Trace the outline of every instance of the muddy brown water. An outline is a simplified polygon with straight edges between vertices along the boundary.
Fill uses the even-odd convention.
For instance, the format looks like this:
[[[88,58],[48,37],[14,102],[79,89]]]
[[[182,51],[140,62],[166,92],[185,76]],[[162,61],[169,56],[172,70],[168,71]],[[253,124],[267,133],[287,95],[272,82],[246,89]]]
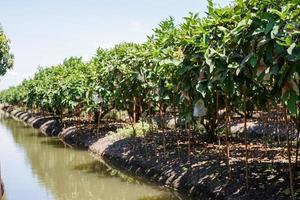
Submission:
[[[91,157],[87,151],[65,148],[61,142],[54,138],[48,138],[41,135],[38,131],[10,118],[4,114],[0,112],[0,157],[2,176],[5,184],[6,192],[5,200],[25,200],[29,199],[34,200],[93,200],[175,200],[179,199],[176,195],[157,186],[125,180],[117,176],[112,175],[112,172],[107,170],[105,166]]]

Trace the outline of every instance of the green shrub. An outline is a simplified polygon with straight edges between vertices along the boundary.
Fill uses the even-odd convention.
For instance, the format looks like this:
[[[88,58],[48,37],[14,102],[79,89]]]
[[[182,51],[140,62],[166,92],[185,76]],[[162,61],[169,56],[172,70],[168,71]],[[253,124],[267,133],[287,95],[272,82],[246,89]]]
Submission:
[[[127,121],[129,118],[127,111],[120,111],[113,109],[104,116],[103,119],[107,120],[120,121]]]
[[[117,129],[117,131],[115,132],[110,132],[111,135],[114,135],[119,138],[136,137],[144,137],[150,133],[152,129],[156,129],[158,127],[154,124],[153,124],[151,129],[151,125],[148,123],[139,121],[139,122],[132,126],[131,124],[127,124],[125,127]]]

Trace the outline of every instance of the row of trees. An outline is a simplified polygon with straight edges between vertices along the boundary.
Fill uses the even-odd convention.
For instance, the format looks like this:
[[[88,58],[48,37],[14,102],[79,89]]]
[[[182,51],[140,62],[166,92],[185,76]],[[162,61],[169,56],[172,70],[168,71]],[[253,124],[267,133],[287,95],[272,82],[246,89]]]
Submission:
[[[300,54],[300,11],[299,0],[237,0],[230,6],[222,8],[215,7],[212,0],[208,0],[208,12],[206,18],[201,18],[196,14],[191,13],[185,18],[183,24],[176,25],[172,17],[160,23],[145,43],[141,44],[126,43],[118,45],[110,49],[98,49],[95,56],[88,62],[83,62],[81,58],[68,58],[61,64],[47,68],[40,68],[32,79],[26,80],[18,86],[10,88],[0,93],[0,100],[7,103],[62,116],[77,115],[83,114],[92,115],[99,120],[104,114],[113,109],[122,110],[127,110],[131,117],[131,122],[135,123],[142,116],[150,117],[157,113],[162,117],[168,109],[175,117],[179,116],[185,123],[186,131],[190,134],[190,126],[198,120],[204,126],[211,140],[215,139],[220,119],[218,111],[222,109],[226,111],[225,123],[227,127],[226,138],[228,137],[230,114],[234,112],[238,113],[244,118],[245,132],[247,120],[254,110],[264,110],[281,103],[285,108],[285,120],[287,124],[288,113],[296,124],[300,126],[300,118],[298,106],[299,96]],[[247,137],[246,139],[246,172],[247,170]],[[227,146],[228,167],[229,165],[229,151]],[[289,145],[289,138],[287,133],[287,140]],[[289,152],[289,161],[291,156]]]
[[[9,44],[10,42],[6,35],[5,35],[0,23],[0,76],[3,76],[7,71],[8,70],[12,68],[13,64],[13,56],[10,51],[10,47]]]
[[[164,111],[168,108],[173,108],[174,112],[180,111],[180,116],[188,122],[193,122],[195,116],[201,115],[202,123],[211,135],[215,134],[217,123],[217,110],[227,107],[233,110],[244,112],[249,116],[254,108],[263,109],[270,104],[284,103],[292,115],[297,116],[297,103],[299,96],[299,66],[300,54],[299,37],[300,33],[299,24],[299,15],[300,9],[297,1],[261,1],[255,0],[247,1],[237,0],[232,7],[216,8],[209,0],[208,16],[200,19],[197,14],[189,14],[181,25],[175,25],[172,18],[164,20],[144,44],[127,43],[118,45],[111,49],[99,49],[94,57],[88,62],[83,62],[81,58],[68,58],[61,64],[47,68],[40,68],[33,78],[25,81],[20,85],[1,92],[1,101],[26,107],[30,109],[44,110],[58,115],[76,113],[94,113],[101,106],[103,111],[107,111],[113,108],[120,110],[128,110],[135,122],[142,115],[141,111],[151,114],[156,111]],[[10,54],[4,54],[3,58],[9,61],[7,65],[11,66]],[[8,48],[1,48],[1,53],[8,52]],[[242,106],[245,99],[247,103],[246,110]]]

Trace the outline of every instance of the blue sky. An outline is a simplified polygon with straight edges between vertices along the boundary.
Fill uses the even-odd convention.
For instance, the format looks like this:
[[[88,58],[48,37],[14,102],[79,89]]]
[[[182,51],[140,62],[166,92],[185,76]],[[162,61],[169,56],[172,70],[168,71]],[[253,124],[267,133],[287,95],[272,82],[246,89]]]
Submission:
[[[146,35],[150,35],[158,23],[169,16],[173,16],[178,24],[182,21],[182,17],[186,16],[190,12],[197,12],[204,17],[207,5],[206,0],[1,0],[0,22],[11,41],[11,47],[12,51],[15,56],[15,64],[14,69],[8,72],[5,76],[1,78],[0,86],[0,90],[19,83],[25,78],[32,76],[39,66],[51,66],[62,62],[64,58],[72,56],[81,56],[85,59],[91,58],[98,47],[108,48],[118,43],[125,42],[142,42],[146,40]],[[232,0],[214,0],[215,4],[220,6],[224,6],[229,4]]]

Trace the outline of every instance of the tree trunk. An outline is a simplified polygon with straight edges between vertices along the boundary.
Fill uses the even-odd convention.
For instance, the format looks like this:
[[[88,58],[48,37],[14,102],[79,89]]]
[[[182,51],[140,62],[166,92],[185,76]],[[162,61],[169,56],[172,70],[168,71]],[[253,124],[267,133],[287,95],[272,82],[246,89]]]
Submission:
[[[144,140],[147,140],[145,131],[144,127],[144,123],[143,112],[142,101],[140,97],[139,101],[140,107],[139,106],[141,115],[142,119],[141,117],[142,127],[143,137],[142,141],[142,145],[145,150],[146,155],[148,155],[147,146],[147,141]]]
[[[98,121],[97,121],[97,134],[99,133],[99,130],[100,130],[101,113],[102,114],[102,109],[100,109],[100,111],[98,112]],[[100,107],[101,108],[101,107]]]
[[[165,135],[164,120],[164,116],[162,106],[162,104],[160,104],[160,125],[162,130],[163,138],[163,146],[164,158],[166,158],[166,140]]]
[[[287,143],[288,160],[289,164],[288,162],[289,175],[290,185],[290,189],[292,200],[295,200],[295,198],[293,184],[293,175],[291,163],[291,156],[290,141],[289,137],[288,124],[287,111],[286,107],[284,107],[284,113],[285,127],[285,131]]]
[[[139,101],[140,106],[139,107],[142,120],[141,118],[142,126],[142,130],[143,128],[142,132],[143,130],[143,135],[145,138],[146,134],[145,136],[144,123],[143,112],[142,101],[140,98]]]
[[[230,132],[229,122],[230,118],[229,120],[229,109],[227,97],[226,95],[225,100],[226,116],[226,130],[225,132],[226,136],[225,134],[226,145],[226,149],[227,165],[228,175],[231,180],[231,174],[230,157],[230,149],[228,140],[229,130]]]
[[[279,107],[277,103],[276,108],[276,115],[277,113],[276,120],[276,127],[277,141],[277,142],[279,146],[281,142],[280,139],[280,134],[279,129],[280,121],[279,123],[280,118],[279,111]]]
[[[134,95],[133,100],[133,124],[137,123],[136,122],[136,98]]]
[[[219,119],[219,94],[217,90],[216,95],[216,119],[217,125],[218,127]],[[218,142],[219,156],[221,155],[221,147],[220,149],[221,145],[220,142],[220,138],[219,134],[217,134]]]
[[[299,152],[299,145],[300,147],[299,142],[299,126],[297,129],[297,138],[296,151],[295,166],[295,170],[296,172],[298,168],[298,164]]]
[[[247,126],[247,118],[246,114],[244,114],[244,129],[245,145],[245,173],[246,183],[246,187],[247,191],[249,190],[249,186],[248,173],[248,143]],[[247,112],[246,107],[246,102],[247,100],[245,88],[243,90],[244,95],[243,96],[243,105],[244,103],[243,107],[244,113],[246,113]]]
[[[298,165],[299,149],[299,143],[300,137],[299,139],[300,133],[299,135],[300,129],[299,131],[300,125],[299,115],[300,109],[300,105],[298,102],[298,110],[296,119],[297,123],[296,125],[297,127],[297,134],[296,138],[297,136],[296,141],[297,139],[296,146],[296,151],[295,166],[295,173],[296,173],[298,169]]]
[[[191,153],[191,133],[189,124],[186,122],[185,123],[185,131],[188,135],[188,160],[190,163]]]
[[[177,128],[177,118],[176,107],[175,105],[177,104],[174,104],[173,110],[174,124],[174,130],[176,134],[176,140],[177,148],[177,152],[178,156],[180,156],[179,153],[180,153],[179,150],[179,134]]]
[[[152,134],[155,132],[153,122],[153,116],[152,112],[151,103],[150,101],[147,102],[148,106],[148,121],[151,134],[151,138],[153,142],[154,152],[155,150],[155,155],[157,155],[157,146],[155,138],[155,134]]]

